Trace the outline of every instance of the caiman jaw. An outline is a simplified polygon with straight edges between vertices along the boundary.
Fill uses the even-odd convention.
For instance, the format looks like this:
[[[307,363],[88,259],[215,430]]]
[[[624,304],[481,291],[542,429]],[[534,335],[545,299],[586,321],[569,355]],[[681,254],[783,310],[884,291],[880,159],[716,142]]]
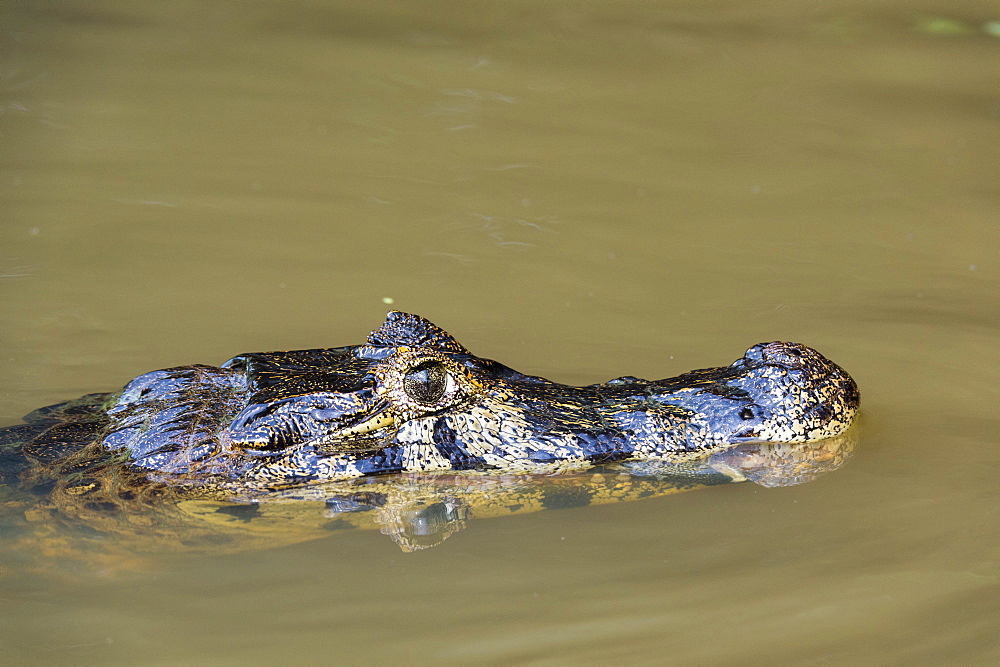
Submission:
[[[374,408],[374,412],[359,422],[354,423],[328,433],[313,442],[319,451],[329,454],[368,451],[379,448],[377,443],[392,438],[392,428],[399,424],[386,403]]]
[[[324,441],[329,438],[336,439],[341,439],[359,436],[363,436],[377,430],[386,428],[396,425],[396,420],[388,410],[383,410],[373,415],[361,422],[331,433],[323,438]]]

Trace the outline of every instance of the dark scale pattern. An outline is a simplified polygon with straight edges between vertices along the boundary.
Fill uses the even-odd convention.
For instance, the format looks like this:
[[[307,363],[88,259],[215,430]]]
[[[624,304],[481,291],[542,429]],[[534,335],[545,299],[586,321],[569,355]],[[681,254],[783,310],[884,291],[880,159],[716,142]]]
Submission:
[[[695,371],[655,382],[627,376],[602,384],[575,388],[526,375],[496,362],[475,357],[447,333],[421,317],[393,311],[362,346],[237,355],[220,367],[188,366],[147,373],[131,381],[107,410],[108,396],[100,395],[33,413],[28,420],[45,426],[25,452],[41,465],[50,465],[92,445],[128,458],[135,469],[172,484],[242,483],[273,486],[407,471],[474,470],[546,471],[561,467],[629,459],[678,462],[752,442],[805,442],[838,435],[849,427],[859,404],[857,386],[843,370],[807,346],[778,342],[755,345],[732,365]]]
[[[450,335],[420,316],[396,311],[391,311],[380,328],[369,335],[368,340],[369,344],[376,347],[418,347],[441,352],[457,354],[469,354],[467,350]]]

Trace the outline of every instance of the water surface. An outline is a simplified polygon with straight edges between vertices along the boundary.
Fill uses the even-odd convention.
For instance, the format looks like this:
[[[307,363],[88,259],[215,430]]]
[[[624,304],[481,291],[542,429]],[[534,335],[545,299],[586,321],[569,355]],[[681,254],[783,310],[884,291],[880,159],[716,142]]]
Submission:
[[[112,391],[140,372],[187,363],[217,363],[244,351],[334,346],[359,342],[393,308],[419,313],[447,329],[473,352],[557,381],[586,384],[625,374],[654,378],[730,362],[759,340],[797,340],[817,348],[853,373],[864,396],[859,450],[848,467],[809,484],[776,490],[740,484],[638,502],[481,520],[434,549],[405,554],[376,531],[340,533],[297,544],[225,554],[184,554],[68,570],[40,555],[31,573],[9,568],[0,576],[0,654],[5,662],[760,662],[994,662],[1000,655],[1000,526],[998,424],[998,69],[1000,11],[984,2],[929,2],[885,8],[847,0],[805,4],[778,0],[762,3],[506,3],[421,5],[319,2],[232,4],[7,3],[0,10],[0,323],[0,423],[11,424],[36,407],[93,391]]]

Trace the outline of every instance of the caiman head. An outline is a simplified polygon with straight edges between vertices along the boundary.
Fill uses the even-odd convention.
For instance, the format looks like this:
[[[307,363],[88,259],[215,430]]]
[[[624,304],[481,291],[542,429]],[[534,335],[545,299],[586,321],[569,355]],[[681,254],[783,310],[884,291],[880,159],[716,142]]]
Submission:
[[[850,425],[858,405],[857,387],[847,373],[810,348],[792,343],[757,344],[730,366],[701,370],[658,382],[625,377],[602,384],[575,388],[520,373],[499,363],[474,356],[447,333],[418,316],[393,311],[362,346],[239,355],[219,367],[189,366],[148,373],[131,381],[108,413],[111,421],[104,443],[111,450],[126,450],[134,464],[179,481],[226,478],[273,485],[405,471],[440,470],[545,470],[625,459],[677,461],[703,456],[746,442],[803,442],[838,435]]]

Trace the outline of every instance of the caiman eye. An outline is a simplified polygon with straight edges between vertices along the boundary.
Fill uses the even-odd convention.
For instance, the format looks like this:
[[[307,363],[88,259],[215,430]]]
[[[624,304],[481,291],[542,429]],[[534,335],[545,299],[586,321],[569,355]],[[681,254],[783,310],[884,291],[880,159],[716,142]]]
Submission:
[[[403,387],[408,396],[419,403],[426,404],[433,404],[440,400],[444,394],[448,383],[448,373],[443,364],[436,361],[429,361],[418,365],[409,371],[403,378]]]

